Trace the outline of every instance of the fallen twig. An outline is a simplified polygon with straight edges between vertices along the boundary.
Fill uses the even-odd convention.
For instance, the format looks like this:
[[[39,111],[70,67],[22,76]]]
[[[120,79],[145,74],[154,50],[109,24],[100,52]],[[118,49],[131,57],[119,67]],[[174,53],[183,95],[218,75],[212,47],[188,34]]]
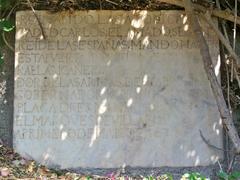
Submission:
[[[102,9],[102,4],[101,0],[99,0],[99,5],[101,11]]]
[[[115,2],[109,0],[105,0],[105,1],[118,6],[118,5],[120,5]]]
[[[233,166],[235,161],[236,155],[237,154],[233,154],[233,156],[229,164],[227,172],[229,172],[227,173],[231,172]]]
[[[239,65],[240,63],[240,59],[230,45],[222,34],[219,30],[217,26],[214,23],[211,18],[209,14],[208,13],[206,14],[203,16],[202,16],[211,27],[214,31],[218,37],[219,39],[228,51],[231,56],[235,59],[237,64]]]
[[[12,45],[7,41],[4,30],[2,33],[3,34],[0,34],[1,35],[3,40],[6,45],[10,50],[14,52],[15,50],[14,51],[14,47],[10,46]],[[9,20],[12,14],[15,9],[19,4],[17,2],[11,9],[6,17],[7,20]]]
[[[235,18],[233,14],[227,11],[220,10],[216,9],[211,9],[210,12],[211,10],[211,15],[233,22],[235,21]],[[158,2],[162,2],[174,5],[185,8],[184,2],[181,0],[158,0]],[[205,13],[209,10],[205,7],[198,4],[192,4],[193,10],[198,11]],[[240,24],[240,17],[237,17],[236,20],[236,22],[239,26]]]
[[[227,100],[229,111],[232,112],[232,110],[230,100],[230,84],[229,80],[230,82],[229,78],[230,80],[229,75],[228,65],[225,63],[226,67],[225,65],[226,69],[227,83]]]
[[[235,0],[235,4],[234,15],[234,27],[233,31],[234,29],[233,36],[233,49],[235,52],[236,42],[236,31],[237,17],[237,0]]]
[[[220,22],[222,27],[223,33],[224,31],[224,36],[226,40],[226,41],[229,45],[230,43],[227,31],[225,25],[225,21],[223,20],[221,21]],[[239,87],[240,89],[240,78],[239,77],[235,66],[233,66],[233,73],[237,81]],[[220,5],[219,0],[216,0],[216,4],[219,9],[220,9]],[[234,60],[237,61],[237,59]]]
[[[10,45],[11,44],[7,42],[9,41],[6,40],[5,32],[2,32],[2,37],[4,42],[11,51],[15,52],[14,48]]]
[[[201,130],[199,130],[200,135],[202,139],[205,143],[206,144],[210,147],[217,150],[227,152],[231,152],[228,150],[226,150],[222,148],[216,146],[210,143],[209,140],[206,139],[203,134]]]
[[[31,0],[27,0],[28,4],[30,7],[35,17],[36,18],[40,28],[43,40],[44,39],[46,39],[45,33],[44,32],[43,27],[38,16],[35,11],[33,7],[31,2],[29,1]]]
[[[220,164],[219,159],[217,162],[221,171],[223,171],[222,165]]]
[[[240,89],[240,79],[237,72],[236,68],[234,68],[234,73],[239,87]]]

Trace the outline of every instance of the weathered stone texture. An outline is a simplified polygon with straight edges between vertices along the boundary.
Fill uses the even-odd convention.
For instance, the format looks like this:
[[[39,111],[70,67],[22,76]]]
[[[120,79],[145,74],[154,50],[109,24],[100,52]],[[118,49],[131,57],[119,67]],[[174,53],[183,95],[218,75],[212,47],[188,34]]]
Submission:
[[[44,29],[47,38],[42,40],[40,28],[31,11],[17,12],[16,20],[17,26],[16,32],[14,126],[14,146],[17,151],[25,156],[31,157],[44,164],[66,168],[114,168],[122,166],[144,167],[209,165],[221,158],[222,154],[208,147],[202,140],[199,134],[199,130],[203,131],[204,135],[217,146],[222,147],[222,137],[221,122],[214,98],[208,81],[204,71],[199,50],[187,18],[182,11],[161,11],[157,12],[139,11],[88,11],[53,13],[42,11],[37,12]],[[216,65],[218,54],[218,40],[205,24],[203,24],[213,59]]]

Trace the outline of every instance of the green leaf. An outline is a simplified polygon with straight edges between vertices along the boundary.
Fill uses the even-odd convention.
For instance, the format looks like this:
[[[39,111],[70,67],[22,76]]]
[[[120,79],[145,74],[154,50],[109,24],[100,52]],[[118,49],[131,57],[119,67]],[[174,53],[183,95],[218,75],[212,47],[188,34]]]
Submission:
[[[199,176],[199,174],[197,173],[190,173],[190,175],[189,180],[196,180]]]
[[[169,180],[173,180],[173,176],[169,173],[166,174],[166,175],[168,179]]]
[[[0,67],[4,62],[4,57],[0,52]]]
[[[150,180],[154,180],[153,176],[149,176],[148,180],[149,179]]]
[[[182,178],[189,179],[190,175],[189,173],[184,173],[186,174],[183,174]]]
[[[240,178],[240,172],[232,172],[229,176],[228,178],[231,180],[236,180]]]
[[[12,31],[14,29],[14,25],[11,21],[3,19],[1,19],[0,22],[0,29],[6,32]]]
[[[218,176],[220,179],[221,180],[228,180],[228,174],[223,171],[220,171],[218,174]]]
[[[191,172],[193,173],[186,173],[182,176],[183,180],[184,178],[188,180],[205,180],[209,179],[205,177],[200,174],[201,173],[195,172]]]
[[[93,179],[89,176],[87,176],[86,178],[87,180],[91,180]]]
[[[1,10],[10,8],[11,6],[11,1],[9,0],[0,0],[0,8]]]

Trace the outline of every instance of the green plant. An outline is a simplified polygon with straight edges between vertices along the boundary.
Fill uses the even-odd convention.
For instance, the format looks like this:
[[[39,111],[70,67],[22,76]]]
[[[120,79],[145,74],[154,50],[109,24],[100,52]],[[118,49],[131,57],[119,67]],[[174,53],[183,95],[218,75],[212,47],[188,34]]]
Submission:
[[[0,0],[0,13],[1,11],[0,18],[0,66],[2,65],[4,61],[4,57],[3,48],[6,44],[7,43],[5,38],[5,34],[3,33],[7,33],[13,30],[14,28],[14,23],[11,21],[9,19],[10,16],[12,11],[13,0]]]
[[[168,174],[161,175],[159,179],[157,180],[173,180],[173,176],[171,174],[167,173]]]
[[[171,174],[167,173],[168,174],[164,174],[160,176],[156,177],[151,176],[145,177],[144,176],[143,180],[173,180],[173,176]]]
[[[182,176],[181,180],[209,180],[209,179],[200,174],[201,173],[195,172],[191,172],[193,173],[186,173]]]
[[[236,171],[229,173],[223,172],[225,171],[220,171],[218,174],[219,179],[222,180],[236,180],[240,179],[240,171]]]

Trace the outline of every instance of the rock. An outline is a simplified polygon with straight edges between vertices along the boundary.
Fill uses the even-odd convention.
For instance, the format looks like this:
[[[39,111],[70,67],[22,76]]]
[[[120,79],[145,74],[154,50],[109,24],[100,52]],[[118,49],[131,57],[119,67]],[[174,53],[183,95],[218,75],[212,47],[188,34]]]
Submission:
[[[2,177],[7,177],[9,175],[10,171],[8,168],[5,167],[0,169],[0,173]]]

